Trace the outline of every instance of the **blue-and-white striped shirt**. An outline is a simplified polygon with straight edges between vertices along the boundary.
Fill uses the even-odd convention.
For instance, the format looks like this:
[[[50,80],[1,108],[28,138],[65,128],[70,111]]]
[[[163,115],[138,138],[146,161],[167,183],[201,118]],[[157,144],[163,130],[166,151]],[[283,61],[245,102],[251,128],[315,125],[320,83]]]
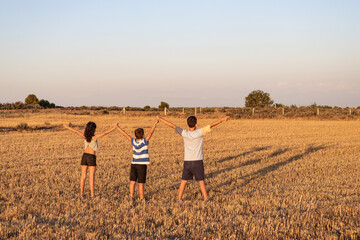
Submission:
[[[137,140],[136,138],[132,138],[131,141],[131,143],[133,147],[133,157],[132,164],[150,164],[148,150],[148,143],[146,140],[146,138],[144,138],[138,141]]]

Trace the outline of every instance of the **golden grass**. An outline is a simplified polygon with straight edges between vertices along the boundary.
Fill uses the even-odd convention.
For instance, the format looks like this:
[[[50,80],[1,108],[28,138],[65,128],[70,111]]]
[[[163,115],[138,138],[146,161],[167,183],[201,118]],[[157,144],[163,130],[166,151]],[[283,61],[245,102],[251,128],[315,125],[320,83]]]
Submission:
[[[63,239],[67,238],[164,239],[240,239],[316,238],[321,239],[360,238],[360,184],[359,171],[360,141],[360,121],[261,120],[231,120],[214,128],[204,139],[205,173],[210,202],[204,203],[197,182],[189,182],[181,203],[176,201],[182,171],[183,157],[183,140],[164,124],[159,124],[150,143],[151,164],[149,168],[145,192],[148,201],[144,203],[138,200],[133,205],[128,198],[129,171],[132,155],[130,143],[118,132],[113,132],[99,140],[100,151],[98,152],[95,191],[101,196],[97,199],[79,198],[80,164],[83,142],[77,135],[65,130],[24,131],[1,133],[0,155],[0,238],[33,238],[37,239],[52,238]],[[14,127],[21,122],[27,122],[30,127],[44,125],[45,121],[52,126],[70,122],[76,125],[83,126],[90,120],[97,122],[99,132],[107,129],[117,122],[131,135],[136,127],[144,127],[146,134],[155,119],[148,117],[91,116],[55,115],[38,115],[21,118],[1,119],[0,127]],[[185,128],[185,118],[170,118],[174,123]],[[199,119],[200,127],[210,123],[215,119]],[[89,197],[88,181],[84,187]],[[82,132],[83,127],[76,127]]]

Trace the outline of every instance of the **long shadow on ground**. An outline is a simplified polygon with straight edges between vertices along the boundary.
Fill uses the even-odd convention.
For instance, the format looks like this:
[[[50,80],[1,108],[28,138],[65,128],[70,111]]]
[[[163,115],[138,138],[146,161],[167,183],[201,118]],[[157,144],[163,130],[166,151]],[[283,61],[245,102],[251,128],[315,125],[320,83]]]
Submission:
[[[221,163],[232,160],[236,158],[237,158],[248,155],[252,153],[253,153],[269,149],[270,147],[271,146],[267,146],[265,147],[261,147],[253,149],[249,151],[245,152],[242,153],[237,155],[231,156],[221,159],[217,161],[211,162],[212,163]]]
[[[254,180],[255,180],[279,169],[279,168],[291,163],[299,160],[305,157],[306,156],[323,149],[327,148],[327,146],[321,145],[320,146],[312,147],[314,146],[309,146],[304,153],[298,154],[292,157],[291,157],[285,161],[276,163],[273,164],[263,168],[251,174],[248,174],[239,178],[233,178],[223,183],[216,186],[216,188],[220,188],[222,187],[238,181],[239,180],[244,180],[243,184],[239,185],[239,187],[243,187],[247,185]],[[276,156],[284,152],[277,151],[270,155],[272,157]],[[233,189],[233,190],[229,192],[232,192],[236,189]]]
[[[252,181],[258,178],[266,175],[271,172],[273,172],[286,165],[303,158],[308,155],[312,153],[316,152],[323,149],[327,148],[326,146],[322,145],[315,147],[312,146],[308,147],[304,153],[298,154],[292,157],[285,161],[273,164],[267,167],[261,169],[250,175],[246,176],[243,178],[250,177],[250,179],[248,179],[240,186],[244,186],[248,184]]]
[[[259,163],[260,162],[266,158],[258,158],[256,159],[250,160],[235,166],[230,167],[218,170],[207,174],[207,178],[209,179],[213,178],[222,173],[226,172],[243,167]],[[286,148],[285,149],[281,149],[274,152],[267,157],[270,158],[275,157],[288,151],[290,150]],[[237,156],[233,157],[228,157],[225,159],[233,159],[237,157]],[[262,150],[264,150],[268,148],[267,146],[266,148],[262,148]],[[258,150],[256,151],[261,151],[259,150]]]

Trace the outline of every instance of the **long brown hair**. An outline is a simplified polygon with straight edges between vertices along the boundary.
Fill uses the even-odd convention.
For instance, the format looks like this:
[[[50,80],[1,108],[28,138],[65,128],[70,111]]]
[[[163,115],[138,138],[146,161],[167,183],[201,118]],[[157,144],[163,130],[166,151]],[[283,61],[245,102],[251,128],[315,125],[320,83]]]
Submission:
[[[90,122],[87,123],[84,133],[84,136],[87,142],[91,142],[93,136],[95,135],[96,125],[95,123],[90,121]]]

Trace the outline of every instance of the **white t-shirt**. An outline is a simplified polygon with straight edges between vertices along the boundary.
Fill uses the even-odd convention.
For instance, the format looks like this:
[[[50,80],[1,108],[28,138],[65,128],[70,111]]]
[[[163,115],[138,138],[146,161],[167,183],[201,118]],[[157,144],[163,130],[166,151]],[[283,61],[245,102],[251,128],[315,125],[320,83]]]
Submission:
[[[182,129],[176,126],[175,131],[175,133],[177,133],[183,137],[184,143],[184,150],[185,152],[184,157],[184,161],[196,161],[203,160],[203,138],[207,133],[211,131],[210,126],[206,126],[206,127],[192,131]]]

